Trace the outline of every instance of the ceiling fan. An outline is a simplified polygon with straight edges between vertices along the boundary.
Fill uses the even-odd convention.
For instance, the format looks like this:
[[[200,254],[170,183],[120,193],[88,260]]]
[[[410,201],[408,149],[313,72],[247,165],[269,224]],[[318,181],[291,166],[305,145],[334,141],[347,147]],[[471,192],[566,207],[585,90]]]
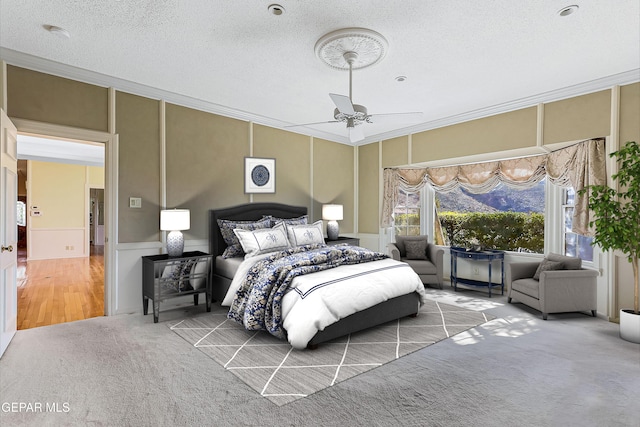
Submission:
[[[365,136],[362,124],[368,123],[418,123],[423,117],[423,112],[369,114],[366,106],[352,103],[352,74],[357,61],[357,68],[363,68],[378,62],[386,52],[386,40],[379,34],[370,30],[357,28],[340,30],[324,35],[316,45],[316,55],[331,67],[343,70],[348,67],[349,75],[349,96],[330,93],[329,95],[336,107],[333,114],[334,120],[287,126],[292,127],[316,125],[331,123],[345,123],[347,129],[350,142],[354,143],[363,140]]]

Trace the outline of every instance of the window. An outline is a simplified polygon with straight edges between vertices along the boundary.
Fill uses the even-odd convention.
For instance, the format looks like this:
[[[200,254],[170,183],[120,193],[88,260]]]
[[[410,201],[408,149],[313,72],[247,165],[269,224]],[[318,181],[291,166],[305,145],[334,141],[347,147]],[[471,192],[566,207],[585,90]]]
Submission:
[[[575,190],[572,188],[568,188],[564,190],[562,210],[563,208],[564,228],[564,237],[563,241],[564,245],[564,254],[570,256],[576,256],[581,258],[585,261],[593,261],[593,248],[592,243],[593,239],[590,237],[580,235],[572,232],[572,221],[575,203]]]
[[[420,193],[409,193],[402,190],[398,190],[398,194],[397,203],[394,209],[394,229],[395,235],[420,235],[420,206],[421,202],[420,197]]]
[[[534,253],[544,253],[545,178],[534,187],[527,189],[514,189],[501,184],[488,193],[474,194],[460,188],[448,193],[436,192],[436,217],[435,230],[441,230],[441,238],[444,244],[449,246],[472,247]]]
[[[20,226],[26,226],[26,207],[25,203],[21,201],[17,201],[17,225]]]

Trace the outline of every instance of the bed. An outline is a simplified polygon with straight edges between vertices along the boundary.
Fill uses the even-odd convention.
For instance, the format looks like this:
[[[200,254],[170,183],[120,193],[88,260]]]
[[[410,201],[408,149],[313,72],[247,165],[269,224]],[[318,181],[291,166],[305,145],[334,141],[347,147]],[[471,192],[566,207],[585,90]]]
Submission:
[[[227,208],[211,210],[209,215],[210,253],[214,255],[213,280],[213,299],[228,306],[236,289],[228,290],[242,278],[238,277],[234,278],[238,269],[242,272],[246,271],[244,256],[225,258],[221,257],[228,246],[221,231],[218,220],[231,221],[259,221],[268,216],[283,219],[295,219],[307,215],[307,208],[276,203],[250,203]],[[289,336],[289,340],[295,348],[315,348],[319,344],[342,336],[404,317],[417,315],[420,306],[425,297],[424,289],[421,281],[410,268],[409,276],[405,276],[404,265],[393,265],[403,272],[401,276],[396,271],[394,277],[404,277],[402,287],[409,289],[400,295],[389,297],[378,303],[359,308],[346,316],[338,315],[338,320],[326,325],[321,324],[310,339],[296,337],[294,343]],[[378,266],[376,263],[392,263],[405,264],[389,259],[365,263]],[[334,275],[348,266],[342,266],[332,269],[330,274]],[[288,334],[292,334],[291,329],[298,328],[297,323],[292,324],[290,320]],[[330,273],[323,271],[306,276],[319,276]],[[318,324],[317,320],[310,319],[309,322]],[[374,283],[380,274],[376,273]],[[302,279],[297,277],[294,281]],[[293,319],[293,314],[288,315]]]

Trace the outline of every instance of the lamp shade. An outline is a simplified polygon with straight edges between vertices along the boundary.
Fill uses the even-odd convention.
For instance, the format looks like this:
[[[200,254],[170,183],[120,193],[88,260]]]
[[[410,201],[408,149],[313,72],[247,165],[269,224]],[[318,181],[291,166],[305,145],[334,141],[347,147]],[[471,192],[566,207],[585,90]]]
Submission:
[[[327,220],[335,221],[343,219],[343,205],[335,204],[327,204],[322,206],[322,219]]]
[[[175,231],[188,230],[190,227],[190,211],[187,209],[174,209],[170,210],[161,210],[160,215],[160,229],[164,231]]]

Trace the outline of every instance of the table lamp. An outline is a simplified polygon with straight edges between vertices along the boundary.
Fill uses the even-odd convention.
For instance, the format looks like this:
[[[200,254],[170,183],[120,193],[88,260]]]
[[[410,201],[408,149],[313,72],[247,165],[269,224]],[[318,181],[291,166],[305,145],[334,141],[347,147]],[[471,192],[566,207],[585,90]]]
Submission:
[[[190,211],[187,209],[174,209],[170,210],[161,210],[160,215],[160,229],[163,231],[170,231],[167,236],[167,252],[170,257],[177,257],[182,256],[184,247],[184,239],[181,230],[188,230],[190,227]]]
[[[327,227],[327,235],[329,240],[337,240],[339,233],[339,226],[337,221],[343,219],[343,205],[335,204],[328,204],[322,206],[322,217],[324,220],[328,220]]]

